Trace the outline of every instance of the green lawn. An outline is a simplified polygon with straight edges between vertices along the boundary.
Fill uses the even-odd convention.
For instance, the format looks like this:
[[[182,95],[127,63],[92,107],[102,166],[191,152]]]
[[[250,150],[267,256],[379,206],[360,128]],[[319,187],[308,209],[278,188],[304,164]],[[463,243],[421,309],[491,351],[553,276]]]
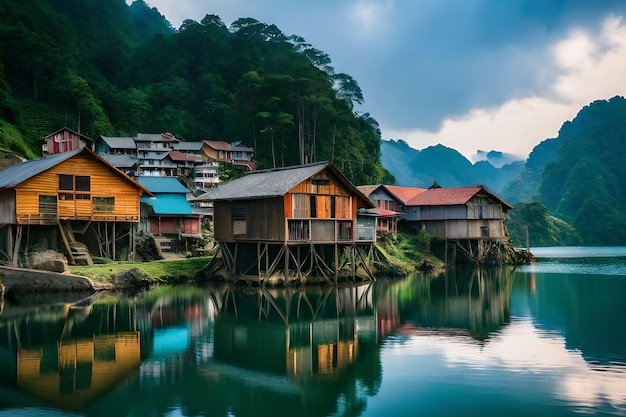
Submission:
[[[212,257],[201,257],[197,258],[192,258],[176,260],[163,260],[147,262],[109,262],[101,264],[96,264],[92,266],[68,266],[71,273],[89,278],[96,284],[112,284],[115,275],[136,268],[143,274],[156,283],[158,282],[169,283],[180,282],[194,275],[211,261]]]

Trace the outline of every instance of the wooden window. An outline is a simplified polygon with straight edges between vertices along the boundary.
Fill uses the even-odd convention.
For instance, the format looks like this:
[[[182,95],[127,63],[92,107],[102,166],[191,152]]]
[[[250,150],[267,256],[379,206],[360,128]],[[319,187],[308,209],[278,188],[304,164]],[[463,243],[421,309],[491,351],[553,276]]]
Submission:
[[[316,218],[317,216],[317,199],[315,195],[311,195],[310,198],[310,217],[312,218]]]
[[[331,196],[330,199],[330,218],[336,218],[336,196]]]
[[[81,192],[89,192],[90,190],[90,177],[88,176],[75,176],[75,190]]]
[[[293,218],[308,218],[310,210],[310,202],[309,195],[305,194],[292,194],[292,214]]]
[[[53,195],[39,195],[39,210],[40,216],[45,218],[50,217],[54,218],[57,214],[57,197]]]
[[[59,190],[72,190],[74,189],[73,176],[71,175],[60,174],[59,177]]]
[[[114,212],[115,197],[93,197],[93,212]]]
[[[247,217],[247,203],[245,202],[233,202],[232,205],[232,216],[234,220],[245,220]]]

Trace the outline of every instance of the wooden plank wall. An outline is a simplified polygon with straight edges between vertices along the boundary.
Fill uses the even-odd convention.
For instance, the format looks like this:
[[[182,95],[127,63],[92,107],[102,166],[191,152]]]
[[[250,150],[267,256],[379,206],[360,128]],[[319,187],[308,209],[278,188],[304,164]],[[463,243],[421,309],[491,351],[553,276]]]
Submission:
[[[5,190],[0,193],[0,225],[7,224],[16,224],[15,209],[15,190]]]
[[[39,213],[39,195],[45,195],[58,196],[59,174],[72,175],[90,175],[90,200],[74,200],[73,203],[78,203],[78,207],[83,206],[81,210],[89,210],[94,197],[114,198],[115,203],[113,211],[100,214],[94,212],[94,220],[98,221],[98,215],[104,220],[115,218],[121,221],[138,221],[139,213],[139,199],[142,190],[129,181],[114,173],[111,169],[95,159],[80,154],[22,183],[16,187],[16,210],[17,218],[38,217]],[[64,205],[59,201],[59,209]]]

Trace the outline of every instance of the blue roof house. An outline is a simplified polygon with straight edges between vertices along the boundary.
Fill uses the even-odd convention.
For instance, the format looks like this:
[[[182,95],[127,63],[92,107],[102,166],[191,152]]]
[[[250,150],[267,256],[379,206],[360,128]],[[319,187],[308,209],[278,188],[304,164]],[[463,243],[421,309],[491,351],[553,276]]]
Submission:
[[[195,237],[200,236],[201,216],[192,213],[192,208],[186,197],[190,191],[174,177],[139,176],[138,182],[153,193],[153,197],[141,198],[142,214],[142,230],[155,235],[176,235],[180,237]]]

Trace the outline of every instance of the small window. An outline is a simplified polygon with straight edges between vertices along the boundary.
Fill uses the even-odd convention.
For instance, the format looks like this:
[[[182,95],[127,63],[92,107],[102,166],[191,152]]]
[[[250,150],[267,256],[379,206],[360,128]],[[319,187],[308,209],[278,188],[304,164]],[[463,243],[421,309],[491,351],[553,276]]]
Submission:
[[[76,191],[89,192],[90,190],[90,177],[88,176],[76,176],[75,179],[75,189]]]
[[[90,200],[90,194],[76,194],[76,200]]]
[[[316,218],[317,216],[317,200],[315,195],[311,195],[310,198],[310,217],[312,218]]]
[[[73,200],[74,200],[74,195],[71,193],[59,193],[58,198],[61,201],[68,200],[66,201]]]
[[[93,197],[93,208],[94,212],[114,212],[115,197]]]
[[[330,217],[332,218],[336,218],[336,196],[331,196],[330,199]]]
[[[59,177],[59,190],[74,190],[73,177],[72,175],[68,175],[60,174]]]
[[[233,220],[245,220],[247,217],[247,203],[245,202],[233,202],[232,205],[232,212]]]

